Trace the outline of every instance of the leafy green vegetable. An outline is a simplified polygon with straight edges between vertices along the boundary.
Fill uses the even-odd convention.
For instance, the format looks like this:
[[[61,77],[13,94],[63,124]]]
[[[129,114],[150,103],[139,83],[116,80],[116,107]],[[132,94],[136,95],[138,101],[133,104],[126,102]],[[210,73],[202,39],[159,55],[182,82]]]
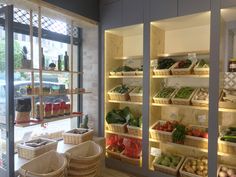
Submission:
[[[207,62],[203,59],[202,58],[199,62],[199,63],[197,67],[198,68],[209,68],[209,63]]]
[[[157,164],[173,168],[176,168],[179,163],[181,159],[181,157],[175,155],[167,154],[160,154],[162,155],[158,158],[157,159],[155,163],[157,163]]]
[[[158,65],[157,65],[156,69],[169,69],[175,62],[173,59],[169,58],[164,58],[166,59],[162,59],[158,61]]]
[[[175,98],[188,99],[191,95],[194,90],[194,88],[188,87],[182,87],[177,93],[175,96]]]
[[[123,71],[124,72],[135,71],[135,69],[128,66],[121,66],[113,70],[113,72],[122,72]]]
[[[142,116],[140,117],[135,117],[131,114],[129,115],[132,115],[129,120],[128,123],[128,125],[137,127],[141,127],[142,125]]]
[[[106,116],[106,120],[108,124],[114,123],[115,124],[123,124],[127,122],[128,119],[129,121],[131,114],[129,107],[125,107],[124,109],[113,109],[112,111],[108,112]]]
[[[172,137],[173,142],[176,143],[183,143],[185,139],[186,131],[187,131],[185,126],[180,124],[178,124],[173,132]]]
[[[172,87],[166,87],[164,88],[158,92],[156,96],[154,97],[159,98],[169,98],[174,91],[176,89]]]
[[[117,86],[116,88],[111,91],[113,92],[123,94],[128,92],[130,89],[129,87],[125,85],[120,85],[122,86]]]

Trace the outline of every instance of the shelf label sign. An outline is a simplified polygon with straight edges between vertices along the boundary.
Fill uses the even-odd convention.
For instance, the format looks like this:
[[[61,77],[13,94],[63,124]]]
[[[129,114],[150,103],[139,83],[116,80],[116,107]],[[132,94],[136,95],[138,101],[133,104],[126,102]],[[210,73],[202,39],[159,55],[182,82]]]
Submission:
[[[157,157],[161,155],[161,150],[157,148],[153,147],[151,147],[151,152],[149,153],[153,156]]]
[[[198,117],[197,118],[199,123],[204,123],[208,120],[207,119],[206,115],[198,115]]]

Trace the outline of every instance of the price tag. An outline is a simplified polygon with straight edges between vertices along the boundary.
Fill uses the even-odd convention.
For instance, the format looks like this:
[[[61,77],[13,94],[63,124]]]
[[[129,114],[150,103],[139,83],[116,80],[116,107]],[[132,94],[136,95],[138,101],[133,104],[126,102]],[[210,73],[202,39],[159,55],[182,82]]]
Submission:
[[[153,156],[157,157],[161,155],[161,150],[157,148],[153,147],[151,147],[151,152],[149,153]]]
[[[198,117],[197,118],[199,123],[204,123],[208,120],[207,119],[206,115],[198,115]]]

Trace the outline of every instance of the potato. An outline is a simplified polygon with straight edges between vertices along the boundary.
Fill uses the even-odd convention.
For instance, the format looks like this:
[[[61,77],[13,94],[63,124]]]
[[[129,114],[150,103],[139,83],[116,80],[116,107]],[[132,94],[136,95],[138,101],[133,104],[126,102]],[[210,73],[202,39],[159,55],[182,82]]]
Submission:
[[[227,177],[228,176],[226,172],[222,171],[220,172],[219,173],[219,177]]]
[[[232,169],[228,169],[227,172],[228,175],[231,176],[235,174],[234,170]]]
[[[221,171],[227,172],[228,168],[224,166],[221,168]]]
[[[203,165],[199,165],[198,167],[197,165],[197,169],[200,171],[203,171],[204,170],[204,166]]]

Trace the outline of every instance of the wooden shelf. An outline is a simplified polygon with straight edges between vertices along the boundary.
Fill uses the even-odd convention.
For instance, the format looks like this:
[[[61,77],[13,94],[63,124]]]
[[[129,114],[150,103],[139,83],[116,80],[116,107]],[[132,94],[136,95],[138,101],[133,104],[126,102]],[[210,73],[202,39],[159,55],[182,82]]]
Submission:
[[[188,56],[188,54],[195,53],[197,54],[195,55],[209,55],[209,51],[207,50],[200,50],[198,51],[193,51],[183,52],[171,53],[167,53],[159,54],[157,58],[164,57],[177,57]]]
[[[227,112],[236,113],[236,109],[231,109],[223,108],[219,108],[219,112]]]
[[[114,78],[112,79],[121,78],[143,78],[143,76],[141,75],[137,75],[139,76],[135,75],[133,76],[110,76],[107,78]]]
[[[209,75],[162,75],[164,76],[153,75],[152,78],[209,78]]]
[[[152,103],[152,106],[167,107],[173,107],[188,108],[202,110],[207,110],[210,108],[206,107],[197,106],[187,105],[183,105],[169,104],[162,104]]]
[[[115,60],[124,60],[135,59],[139,60],[143,59],[143,55],[139,55],[135,56],[124,56],[118,57],[114,57]]]
[[[105,133],[112,134],[116,134],[122,136],[131,138],[142,139],[142,137],[128,134],[129,133],[119,133],[107,130],[105,130]]]
[[[42,70],[34,68],[33,69],[21,68],[17,68],[19,69],[15,69],[15,71],[20,72],[38,72],[43,71],[41,72],[46,73],[61,74],[83,74],[83,72],[71,71],[66,71],[52,70]]]
[[[109,103],[114,103],[123,104],[127,104],[138,105],[142,105],[142,102],[138,102],[124,101],[120,101],[112,100],[108,100]]]
[[[32,119],[32,122],[19,124],[15,124],[16,127],[28,127],[41,124],[53,122],[62,120],[69,119],[75,117],[79,117],[83,115],[84,114],[73,114],[69,115],[60,116],[56,117],[48,118],[43,119],[45,120],[39,121],[36,119]]]

